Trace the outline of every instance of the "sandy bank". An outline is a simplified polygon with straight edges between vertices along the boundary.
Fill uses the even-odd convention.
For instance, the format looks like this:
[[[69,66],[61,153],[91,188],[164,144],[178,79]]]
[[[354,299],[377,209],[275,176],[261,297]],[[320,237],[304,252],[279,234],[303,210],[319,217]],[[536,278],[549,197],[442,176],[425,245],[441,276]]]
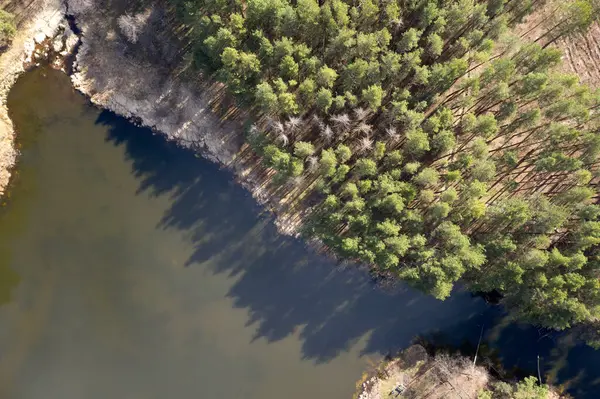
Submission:
[[[6,106],[8,92],[21,73],[25,70],[25,66],[35,49],[35,44],[55,35],[64,19],[65,7],[61,0],[35,0],[31,2],[10,1],[6,8],[15,14],[18,25],[17,33],[9,49],[0,55],[0,195],[3,194],[10,178],[11,170],[15,163],[17,154],[14,141],[15,133]]]

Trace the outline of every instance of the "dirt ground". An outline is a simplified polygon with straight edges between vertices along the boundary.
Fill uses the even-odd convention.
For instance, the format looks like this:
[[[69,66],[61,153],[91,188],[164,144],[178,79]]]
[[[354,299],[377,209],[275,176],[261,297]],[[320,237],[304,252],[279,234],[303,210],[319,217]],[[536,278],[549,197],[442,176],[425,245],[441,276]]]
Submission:
[[[562,69],[564,72],[577,74],[580,78],[582,83],[585,83],[595,88],[600,87],[600,22],[596,21],[592,25],[587,33],[583,33],[573,34],[572,36],[560,39],[553,45],[562,50],[564,54]],[[528,40],[536,40],[554,21],[543,22],[548,15],[552,15],[560,4],[560,0],[551,0],[543,7],[542,7],[527,18],[523,23],[516,27],[515,32],[520,36]]]
[[[575,73],[579,75],[582,81],[596,88],[600,87],[600,24],[596,21],[586,34],[579,34],[561,41],[557,46],[565,52],[564,63],[565,71]]]

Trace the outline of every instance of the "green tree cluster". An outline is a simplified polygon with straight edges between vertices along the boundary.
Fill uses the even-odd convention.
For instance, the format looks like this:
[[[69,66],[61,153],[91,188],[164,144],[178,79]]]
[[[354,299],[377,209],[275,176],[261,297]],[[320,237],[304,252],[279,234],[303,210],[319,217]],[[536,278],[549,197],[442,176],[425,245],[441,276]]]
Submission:
[[[250,0],[240,1],[188,0],[175,2],[180,17],[189,28],[192,56],[198,66],[211,69],[239,99],[257,111],[258,116],[248,133],[248,142],[274,177],[274,187],[291,192],[290,197],[311,208],[302,233],[320,240],[339,256],[368,263],[376,274],[403,279],[440,299],[448,298],[455,283],[462,279],[472,290],[500,292],[514,315],[537,324],[558,329],[598,319],[600,295],[598,248],[600,244],[600,208],[595,204],[600,150],[599,120],[600,94],[558,69],[562,54],[550,45],[561,37],[585,29],[598,13],[593,0],[579,0],[558,6],[546,31],[534,42],[516,40],[509,29],[524,19],[542,1],[490,0],[392,0],[382,1]]]
[[[499,382],[493,383],[491,387],[482,391],[478,395],[478,399],[548,399],[551,391],[547,385],[538,385],[538,380],[534,377],[528,377],[521,381],[515,384],[511,384],[506,382]]]

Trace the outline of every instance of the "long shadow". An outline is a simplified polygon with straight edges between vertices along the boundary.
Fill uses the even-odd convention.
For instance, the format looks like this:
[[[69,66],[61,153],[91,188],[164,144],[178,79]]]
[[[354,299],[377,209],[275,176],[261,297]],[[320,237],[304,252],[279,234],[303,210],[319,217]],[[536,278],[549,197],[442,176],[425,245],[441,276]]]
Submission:
[[[506,369],[518,368],[529,374],[536,374],[536,355],[541,354],[544,359],[543,369],[550,373],[554,370],[557,382],[566,382],[581,374],[579,369],[562,365],[566,358],[584,362],[600,358],[590,349],[578,345],[557,354],[555,349],[560,336],[554,335],[541,339],[537,329],[503,322],[502,308],[488,306],[480,299],[463,292],[454,293],[448,300],[441,302],[400,285],[385,291],[375,286],[367,274],[355,268],[341,267],[306,248],[301,241],[279,235],[269,214],[263,212],[246,190],[237,184],[230,173],[146,129],[137,128],[124,119],[104,111],[96,122],[110,127],[107,140],[124,148],[139,182],[139,195],[168,196],[171,203],[157,228],[181,230],[193,241],[194,251],[185,264],[189,267],[206,267],[214,273],[236,276],[228,293],[236,307],[246,309],[249,314],[247,324],[255,328],[254,340],[279,341],[297,332],[302,342],[301,357],[319,363],[325,362],[358,344],[362,354],[387,354],[407,346],[418,336],[444,336],[456,346],[466,342],[471,349],[477,342],[482,324],[486,326],[485,338],[490,348],[499,352],[498,357]],[[599,372],[589,372],[575,381],[578,393],[587,392],[583,397],[591,397],[588,392],[598,393],[598,389],[590,388]]]
[[[298,331],[302,341],[302,357],[317,362],[326,362],[356,344],[361,338],[366,337],[361,346],[363,354],[386,354],[409,344],[415,336],[433,329],[443,329],[461,321],[466,321],[487,309],[483,301],[461,292],[443,303],[402,286],[384,291],[376,287],[367,274],[357,269],[339,267],[305,247],[301,241],[279,235],[270,216],[262,211],[246,190],[237,184],[230,173],[149,131],[135,127],[127,121],[105,110],[96,122],[110,127],[107,140],[117,145],[123,145],[140,182],[139,194],[169,196],[171,203],[158,228],[183,230],[193,242],[195,251],[185,264],[191,267],[202,265],[215,272],[237,277],[228,293],[236,307],[247,309],[250,315],[247,324],[256,327],[255,339],[263,339],[274,343]]]

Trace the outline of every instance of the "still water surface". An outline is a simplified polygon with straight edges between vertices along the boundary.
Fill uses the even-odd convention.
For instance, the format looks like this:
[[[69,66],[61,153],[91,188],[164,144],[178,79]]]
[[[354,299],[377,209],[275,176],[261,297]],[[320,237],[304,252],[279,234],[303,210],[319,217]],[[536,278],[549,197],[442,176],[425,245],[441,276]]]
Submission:
[[[455,343],[476,341],[483,324],[490,349],[499,349],[506,368],[517,366],[535,374],[536,355],[541,354],[543,373],[561,383],[571,381],[573,391],[589,398],[600,397],[596,379],[600,376],[600,355],[561,336],[544,337],[535,329],[506,324],[499,310],[463,292],[442,303],[401,286],[392,292],[377,290],[367,276],[357,270],[341,270],[304,247],[300,241],[277,235],[271,220],[227,172],[110,113],[93,108],[73,90],[66,75],[47,69],[37,69],[22,76],[11,92],[8,103],[19,135],[22,154],[10,196],[0,217],[0,398],[23,399],[246,398],[250,399],[303,398],[350,399],[360,373],[390,351],[406,346],[417,336],[438,333]]]

